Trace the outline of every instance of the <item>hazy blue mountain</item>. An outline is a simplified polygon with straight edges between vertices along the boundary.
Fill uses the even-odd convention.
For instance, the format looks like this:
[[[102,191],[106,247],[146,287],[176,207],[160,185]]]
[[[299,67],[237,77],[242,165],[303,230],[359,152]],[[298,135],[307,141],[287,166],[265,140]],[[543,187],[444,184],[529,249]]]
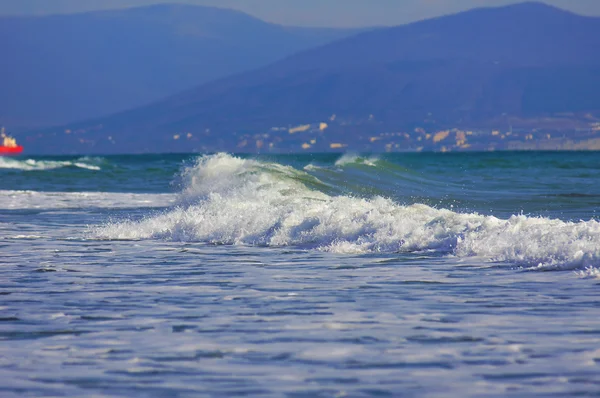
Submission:
[[[346,141],[357,139],[349,126],[370,119],[378,122],[368,128],[383,130],[428,124],[441,127],[493,125],[499,119],[515,118],[535,124],[535,120],[557,114],[599,111],[600,104],[600,18],[584,17],[539,3],[523,3],[507,7],[479,9],[402,26],[365,32],[330,44],[296,54],[261,69],[212,82],[145,107],[73,126],[91,140],[87,147],[99,151],[126,150],[184,150],[193,144],[171,139],[174,135],[185,132],[201,138],[201,148],[212,150],[234,150],[239,147],[240,136],[270,131],[271,127],[328,121],[332,132],[337,122],[346,133]],[[107,145],[106,134],[119,142],[117,146]],[[63,139],[62,130],[53,130],[57,138]],[[338,115],[335,122],[329,122],[332,114]]]
[[[221,77],[262,66],[298,51],[323,44],[355,32],[351,30],[292,28],[267,23],[240,12],[217,8],[179,5],[159,5],[125,10],[38,17],[0,17],[0,123],[25,125],[65,123],[103,115],[143,105],[189,88]]]

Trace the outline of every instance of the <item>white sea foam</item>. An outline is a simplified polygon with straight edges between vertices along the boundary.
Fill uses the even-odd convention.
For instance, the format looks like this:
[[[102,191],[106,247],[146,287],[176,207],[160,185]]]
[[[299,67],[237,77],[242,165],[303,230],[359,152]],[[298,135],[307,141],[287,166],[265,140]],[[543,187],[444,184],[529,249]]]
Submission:
[[[50,192],[28,191],[0,190],[0,209],[11,210],[40,209],[92,208],[126,208],[149,207],[165,207],[173,204],[175,200],[175,195],[169,194],[148,194],[126,193],[90,192]]]
[[[473,213],[463,214],[443,209],[437,209],[421,204],[406,206],[385,198],[362,199],[345,196],[331,196],[310,189],[302,182],[310,176],[290,167],[242,159],[223,154],[201,157],[197,164],[183,171],[185,187],[176,206],[160,215],[137,222],[110,223],[91,230],[93,237],[104,239],[162,239],[178,241],[194,241],[228,244],[279,246],[295,246],[338,253],[403,252],[432,251],[459,257],[477,257],[490,261],[506,262],[530,268],[550,268],[581,269],[600,265],[600,223],[596,221],[567,222],[545,218],[534,218],[518,215],[505,220]]]
[[[588,266],[581,270],[579,270],[575,271],[578,276],[585,279],[600,279],[600,268],[596,268],[591,266]]]
[[[0,169],[13,169],[29,171],[52,170],[67,167],[73,167],[96,171],[101,170],[101,169],[92,158],[83,158],[73,161],[42,160],[25,159],[25,160],[2,157],[0,157]]]

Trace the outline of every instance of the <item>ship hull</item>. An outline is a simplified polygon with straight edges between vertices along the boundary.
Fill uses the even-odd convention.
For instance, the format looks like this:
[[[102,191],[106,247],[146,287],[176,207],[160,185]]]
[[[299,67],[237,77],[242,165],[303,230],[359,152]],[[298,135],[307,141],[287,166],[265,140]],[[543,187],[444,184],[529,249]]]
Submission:
[[[22,146],[10,147],[0,146],[0,156],[11,155],[17,155],[22,153],[23,152],[23,148]]]

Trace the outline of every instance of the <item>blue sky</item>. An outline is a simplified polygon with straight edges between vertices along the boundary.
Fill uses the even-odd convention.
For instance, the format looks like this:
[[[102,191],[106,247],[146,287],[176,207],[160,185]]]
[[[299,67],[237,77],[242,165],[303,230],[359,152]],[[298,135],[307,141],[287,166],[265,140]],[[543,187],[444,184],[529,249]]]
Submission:
[[[475,7],[505,5],[520,2],[513,0],[0,0],[0,14],[34,14],[67,13],[112,8],[119,8],[159,3],[185,3],[238,9],[267,21],[289,25],[346,27],[355,26],[396,25],[436,16],[457,12]],[[547,3],[582,14],[600,16],[600,0],[543,0]]]

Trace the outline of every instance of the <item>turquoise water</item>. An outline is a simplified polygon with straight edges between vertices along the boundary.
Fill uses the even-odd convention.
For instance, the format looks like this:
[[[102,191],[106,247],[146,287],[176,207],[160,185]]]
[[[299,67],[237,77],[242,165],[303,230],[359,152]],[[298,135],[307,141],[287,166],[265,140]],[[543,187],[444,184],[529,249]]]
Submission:
[[[246,156],[226,155],[150,155],[91,157],[0,157],[0,396],[280,396],[299,397],[444,396],[597,396],[600,392],[600,224],[597,212],[600,202],[600,158],[597,153],[484,153],[480,154],[284,155]]]

